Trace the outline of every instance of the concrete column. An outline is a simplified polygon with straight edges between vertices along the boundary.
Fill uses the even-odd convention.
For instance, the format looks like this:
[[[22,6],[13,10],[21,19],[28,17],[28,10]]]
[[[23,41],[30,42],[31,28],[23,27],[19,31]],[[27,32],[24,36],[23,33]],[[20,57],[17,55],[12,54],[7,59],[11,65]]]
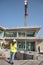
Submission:
[[[35,51],[38,52],[37,44],[38,42],[36,40],[35,45]]]
[[[26,49],[26,39],[25,41],[25,51]]]
[[[18,36],[18,31],[17,33],[17,38]]]

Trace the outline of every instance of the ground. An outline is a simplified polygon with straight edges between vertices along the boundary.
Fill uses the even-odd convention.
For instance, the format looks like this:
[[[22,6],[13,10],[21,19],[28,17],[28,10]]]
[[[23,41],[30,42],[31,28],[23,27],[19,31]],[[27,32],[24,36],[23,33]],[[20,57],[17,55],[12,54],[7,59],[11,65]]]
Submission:
[[[39,65],[43,65],[43,61],[42,62],[39,60],[15,60],[13,65]],[[0,65],[12,65],[10,64],[5,60],[1,59],[0,59]],[[42,64],[41,64],[41,63],[42,63]]]

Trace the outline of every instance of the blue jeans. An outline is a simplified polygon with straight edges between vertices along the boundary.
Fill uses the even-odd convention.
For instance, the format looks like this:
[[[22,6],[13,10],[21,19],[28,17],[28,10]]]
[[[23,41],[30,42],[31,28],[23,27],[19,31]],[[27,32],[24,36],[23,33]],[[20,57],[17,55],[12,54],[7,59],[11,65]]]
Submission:
[[[11,63],[14,62],[15,53],[14,52],[10,52],[10,61]]]

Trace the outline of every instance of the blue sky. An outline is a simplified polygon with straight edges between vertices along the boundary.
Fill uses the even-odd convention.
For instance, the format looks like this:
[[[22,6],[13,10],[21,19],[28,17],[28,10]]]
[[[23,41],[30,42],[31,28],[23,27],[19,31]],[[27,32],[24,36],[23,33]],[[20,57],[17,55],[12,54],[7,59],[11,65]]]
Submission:
[[[24,26],[24,0],[0,0],[0,25],[5,27],[12,28],[10,27],[15,27]],[[43,0],[28,0],[28,11],[27,24],[29,26],[41,26],[41,30],[39,32],[39,36],[43,36]]]

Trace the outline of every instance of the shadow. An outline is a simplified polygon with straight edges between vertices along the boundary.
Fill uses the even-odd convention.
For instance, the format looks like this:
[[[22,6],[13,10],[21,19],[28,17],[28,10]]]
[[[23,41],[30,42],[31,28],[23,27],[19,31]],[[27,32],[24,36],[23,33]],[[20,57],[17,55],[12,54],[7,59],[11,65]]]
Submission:
[[[13,59],[18,60],[33,60],[34,56],[32,55],[22,53],[18,52],[15,54],[15,58]]]
[[[41,54],[43,54],[43,52],[38,53]]]
[[[43,65],[43,61],[42,60],[39,64],[39,65]]]
[[[5,58],[4,61],[5,61],[10,64],[12,63],[8,62],[11,60],[9,58]]]

